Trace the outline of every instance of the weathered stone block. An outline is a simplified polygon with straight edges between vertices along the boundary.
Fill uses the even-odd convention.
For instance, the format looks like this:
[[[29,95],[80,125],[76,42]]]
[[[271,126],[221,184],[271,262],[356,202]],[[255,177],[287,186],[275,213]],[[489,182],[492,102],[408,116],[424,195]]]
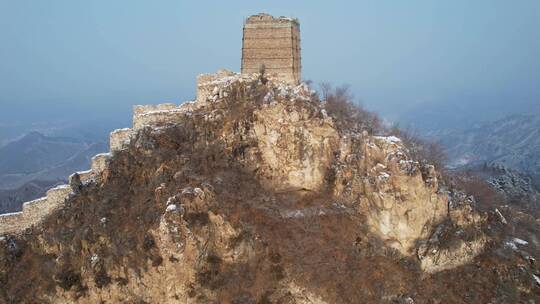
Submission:
[[[117,129],[110,133],[109,139],[110,143],[109,142],[111,152],[116,151],[123,150],[129,145],[132,132],[132,130],[128,128],[123,128],[125,129]]]
[[[25,223],[23,219],[22,212],[16,212],[12,213],[2,214],[0,216],[0,235],[7,234],[17,233],[18,232],[24,230],[25,224]]]
[[[92,158],[91,167],[91,169],[95,174],[99,174],[105,170],[111,157],[110,153],[102,153],[96,155]]]
[[[237,74],[233,72],[225,70],[220,70],[216,73],[210,74],[204,74],[198,75],[197,80],[197,102],[205,102],[209,96],[213,95],[215,89],[219,84],[221,82],[226,81],[226,79],[235,77]]]

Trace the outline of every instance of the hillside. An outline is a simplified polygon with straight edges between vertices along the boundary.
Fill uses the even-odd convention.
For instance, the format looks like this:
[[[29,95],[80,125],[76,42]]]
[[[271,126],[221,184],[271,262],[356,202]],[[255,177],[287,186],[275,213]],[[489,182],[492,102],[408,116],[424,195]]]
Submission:
[[[475,210],[475,198],[442,183],[438,168],[412,158],[403,140],[385,133],[373,134],[362,120],[354,120],[354,113],[333,108],[305,84],[291,85],[269,78],[222,71],[198,77],[197,100],[179,105],[135,106],[133,128],[111,132],[110,152],[93,158],[91,171],[71,175],[70,184],[49,190],[46,198],[24,204],[22,213],[0,216],[0,299],[7,303],[420,303],[515,303],[540,300],[539,245],[540,226],[534,217],[508,208],[480,212]]]

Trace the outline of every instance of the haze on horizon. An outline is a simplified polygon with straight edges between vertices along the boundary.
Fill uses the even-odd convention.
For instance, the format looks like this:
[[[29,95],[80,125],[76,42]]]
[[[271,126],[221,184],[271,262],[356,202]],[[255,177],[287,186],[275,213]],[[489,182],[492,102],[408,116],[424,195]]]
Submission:
[[[316,3],[312,1],[242,1],[228,2],[146,1],[18,1],[0,0],[0,7],[0,117],[1,127],[13,122],[88,119],[115,121],[122,127],[130,118],[132,105],[167,102],[178,103],[195,98],[195,75],[223,68],[240,71],[242,24],[245,17],[261,12],[297,17],[301,24],[303,78],[318,83],[326,80],[336,85],[348,83],[356,96],[366,107],[392,119],[404,119],[412,112],[427,109],[424,113],[441,112],[444,117],[467,115],[479,120],[496,118],[509,113],[527,112],[538,108],[540,101],[540,2],[533,0],[514,2],[501,0],[457,1],[336,1],[329,3]]]

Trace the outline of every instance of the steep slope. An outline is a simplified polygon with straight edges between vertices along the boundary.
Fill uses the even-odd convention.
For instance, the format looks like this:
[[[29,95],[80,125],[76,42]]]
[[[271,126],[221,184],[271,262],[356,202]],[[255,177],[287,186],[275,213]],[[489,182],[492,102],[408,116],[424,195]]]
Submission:
[[[199,77],[197,101],[178,106],[170,104],[135,107],[133,129],[117,130],[111,134],[111,153],[95,156],[91,171],[72,175],[69,186],[49,190],[45,199],[24,204],[23,213],[0,217],[0,234],[4,234],[0,248],[0,295],[5,302],[154,303],[382,303],[386,302],[419,303],[457,303],[473,299],[479,302],[535,299],[534,265],[517,270],[515,253],[504,251],[507,259],[483,253],[484,248],[495,249],[501,244],[494,233],[502,224],[491,221],[490,232],[486,228],[490,217],[473,212],[470,198],[459,192],[449,192],[440,186],[436,169],[409,158],[407,149],[398,138],[391,136],[374,136],[355,128],[343,129],[306,85],[291,86],[257,77],[221,72]],[[516,276],[520,280],[507,282],[506,275]],[[498,290],[503,284],[513,292]]]

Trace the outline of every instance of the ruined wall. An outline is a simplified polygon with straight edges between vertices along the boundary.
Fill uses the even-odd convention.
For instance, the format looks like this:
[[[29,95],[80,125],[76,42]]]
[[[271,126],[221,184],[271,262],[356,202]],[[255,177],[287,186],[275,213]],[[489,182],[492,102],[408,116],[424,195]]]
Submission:
[[[202,74],[198,75],[197,80],[197,102],[204,102],[208,101],[208,98],[219,94],[218,85],[229,80],[233,80],[237,78],[238,74],[230,71],[224,70],[220,70],[216,73],[208,74]]]
[[[169,103],[164,104],[152,105],[138,105],[134,106],[133,127],[134,131],[140,129],[146,126],[152,126],[157,127],[166,125],[174,122],[179,120],[185,113],[186,109],[180,106]]]
[[[110,151],[116,151],[125,149],[129,144],[132,132],[132,130],[128,128],[127,128],[115,130],[114,131],[110,133],[109,139],[109,143]]]
[[[262,64],[264,64],[266,72],[271,75],[274,74],[281,80],[294,84],[300,83],[301,75],[301,64],[300,31],[298,20],[284,17],[276,17],[266,14],[258,14],[247,18],[244,25],[243,34],[242,63],[242,74],[258,73]]]
[[[133,129],[127,128],[115,130],[111,132],[109,137],[110,143],[110,153],[103,153],[95,155],[92,159],[91,164],[91,169],[86,171],[76,172],[69,177],[69,185],[62,185],[47,191],[46,196],[23,204],[22,212],[17,212],[4,214],[0,214],[0,235],[20,233],[27,229],[38,225],[50,214],[64,205],[65,201],[72,192],[82,185],[90,183],[100,179],[101,175],[107,168],[115,152],[126,149],[130,143],[133,130],[147,126],[158,126],[171,123],[178,122],[193,105],[189,103],[184,104],[180,106],[170,103],[154,105],[140,105],[134,107],[133,125]]]
[[[91,169],[86,171],[76,172],[69,177],[69,185],[62,185],[48,190],[45,197],[40,198],[24,203],[21,212],[17,212],[4,214],[0,214],[0,235],[21,233],[25,230],[34,226],[38,226],[48,215],[63,207],[66,200],[74,189],[82,185],[96,181],[107,167],[112,156],[112,153],[103,153],[93,156],[91,163]],[[129,143],[131,136],[131,129],[126,128],[113,131],[110,135],[110,142],[111,152],[124,149]],[[145,106],[138,109],[142,114],[145,110],[150,111],[157,106]]]
[[[65,200],[69,195],[72,189],[67,185],[62,185],[55,188],[53,188],[47,191],[46,197],[40,198],[23,204],[23,208],[22,212],[9,213],[0,215],[0,235],[5,234],[22,232],[26,229],[39,224],[46,216],[64,205]]]
[[[199,75],[197,79],[197,102],[186,102],[181,105],[170,103],[151,105],[135,105],[133,111],[133,128],[127,128],[115,130],[109,134],[110,146],[110,152],[98,154],[93,157],[91,163],[91,170],[76,172],[69,177],[69,185],[63,185],[49,190],[45,197],[24,203],[22,211],[0,215],[0,235],[20,233],[27,229],[38,225],[50,214],[62,206],[72,191],[83,185],[98,181],[101,177],[102,172],[106,170],[115,153],[128,148],[133,134],[138,130],[145,127],[158,127],[177,123],[182,120],[194,110],[200,107],[204,107],[209,102],[215,102],[227,97],[230,92],[226,89],[228,84],[238,81],[256,81],[256,76],[243,75],[220,69],[217,73]]]
[[[73,190],[81,185],[93,182],[99,179],[102,172],[106,170],[112,157],[114,156],[114,152],[126,149],[130,143],[133,129],[127,128],[112,131],[109,136],[110,144],[110,153],[103,153],[95,155],[92,159],[91,164],[91,169],[86,171],[76,172],[69,177],[69,185],[62,185],[47,191],[46,196],[23,204],[22,212],[0,214],[0,235],[20,233],[27,229],[38,225],[50,214],[64,205],[65,201]],[[134,129],[141,128],[144,126],[157,126],[165,124],[177,122],[182,116],[187,111],[192,107],[189,103],[180,106],[170,103],[164,104],[135,106],[133,119]]]

